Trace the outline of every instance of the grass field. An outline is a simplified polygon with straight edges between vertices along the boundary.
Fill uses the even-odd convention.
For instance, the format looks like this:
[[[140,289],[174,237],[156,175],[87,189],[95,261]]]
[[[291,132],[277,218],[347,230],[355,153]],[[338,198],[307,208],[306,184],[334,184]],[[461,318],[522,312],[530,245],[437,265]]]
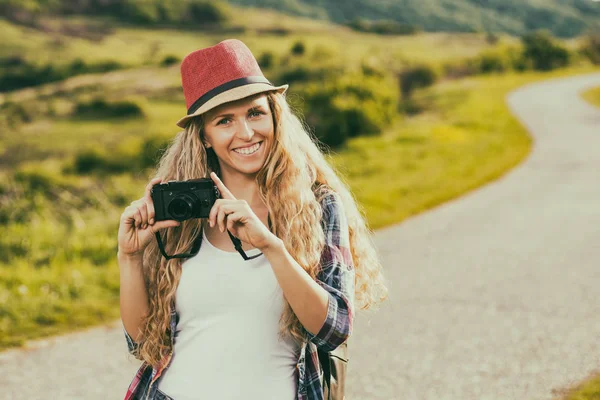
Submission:
[[[0,57],[17,54],[35,63],[60,62],[66,63],[79,58],[91,63],[112,60],[131,66],[137,66],[155,63],[170,54],[181,58],[190,52],[203,47],[209,46],[229,37],[241,37],[257,57],[266,50],[283,56],[297,40],[302,40],[308,48],[333,54],[342,62],[354,62],[365,55],[385,57],[386,64],[397,65],[404,63],[434,62],[459,60],[479,54],[482,50],[517,44],[519,40],[505,35],[500,35],[498,44],[487,43],[485,34],[460,34],[430,33],[411,36],[384,36],[360,33],[345,27],[307,19],[289,17],[273,12],[261,10],[245,9],[242,13],[235,13],[231,25],[243,28],[244,32],[210,31],[182,31],[170,29],[154,30],[123,26],[114,27],[114,33],[107,36],[100,42],[93,42],[79,38],[68,38],[52,35],[30,28],[14,25],[0,18],[0,30],[3,34],[3,44],[0,48]],[[278,29],[284,29],[289,32],[285,34],[274,33]],[[56,52],[60,53],[60,61],[56,60]],[[90,21],[80,17],[81,22]]]
[[[86,149],[133,158],[143,139],[157,135],[170,139],[178,130],[173,123],[184,113],[178,67],[160,68],[155,61],[168,54],[181,55],[231,36],[225,33],[210,35],[199,32],[153,31],[121,27],[98,44],[78,39],[59,40],[62,61],[80,57],[90,62],[113,58],[131,68],[103,74],[78,76],[65,81],[8,94],[0,99],[23,104],[40,112],[33,121],[0,133],[0,219],[5,220],[0,246],[0,349],[23,345],[25,341],[110,321],[119,317],[119,271],[116,262],[116,240],[119,216],[127,204],[140,197],[152,171],[141,169],[125,173],[80,175],[69,172],[76,156]],[[584,66],[550,73],[507,74],[443,81],[414,95],[426,111],[413,117],[399,116],[380,136],[354,138],[330,157],[364,208],[372,229],[394,224],[499,177],[528,156],[532,143],[526,132],[509,113],[504,100],[509,91],[527,83],[552,77],[588,72],[593,69]],[[367,56],[375,56],[390,69],[407,61],[439,63],[468,57],[491,47],[481,35],[430,34],[398,38],[359,34],[340,27],[304,20],[293,19],[291,35],[280,36],[259,33],[260,29],[274,29],[284,22],[274,17],[247,28],[241,37],[257,54],[267,49],[283,57],[300,36],[308,47],[307,57],[317,57],[327,50],[339,62],[357,62]],[[81,120],[69,115],[74,103],[99,94],[108,99],[131,99],[143,109],[144,117],[109,120]],[[0,21],[0,29],[6,36],[0,48],[0,56],[18,53],[37,60],[52,60],[53,51],[45,34]]]

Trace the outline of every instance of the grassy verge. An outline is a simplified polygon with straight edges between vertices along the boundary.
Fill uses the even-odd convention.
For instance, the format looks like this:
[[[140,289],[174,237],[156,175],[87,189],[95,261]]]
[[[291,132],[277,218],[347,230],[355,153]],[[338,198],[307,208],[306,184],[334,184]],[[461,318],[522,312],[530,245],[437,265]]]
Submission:
[[[557,391],[557,395],[556,400],[594,400],[600,398],[600,372],[596,371],[587,378],[585,380],[574,386]]]
[[[530,151],[531,141],[525,130],[510,114],[505,104],[505,96],[509,91],[529,82],[588,71],[581,69],[560,71],[552,74],[531,74],[484,77],[442,83],[420,93],[418,101],[427,103],[430,111],[416,117],[400,120],[380,137],[364,137],[351,140],[346,148],[331,156],[331,160],[341,171],[364,208],[371,227],[375,229],[401,221],[405,218],[460,195],[500,176],[524,159]],[[119,293],[118,267],[115,259],[118,218],[125,204],[142,192],[147,179],[143,171],[138,176],[116,175],[102,179],[100,184],[91,179],[65,176],[58,179],[60,159],[21,166],[21,174],[29,177],[43,173],[55,189],[67,185],[76,186],[80,193],[94,193],[94,204],[78,203],[78,198],[60,190],[52,192],[62,201],[71,204],[70,226],[62,226],[59,217],[46,211],[45,203],[53,200],[40,195],[35,199],[40,211],[32,224],[9,224],[5,237],[15,238],[6,245],[34,250],[0,269],[0,349],[22,345],[27,340],[74,330],[81,327],[112,321],[119,317],[118,297]],[[86,123],[102,132],[98,122],[65,121],[46,127],[49,141],[54,135],[88,131]],[[162,106],[161,120],[177,120],[180,109]]]
[[[526,131],[510,113],[505,103],[505,97],[508,92],[530,82],[552,77],[573,74],[575,70],[543,75],[534,73],[481,77],[443,83],[421,93],[419,101],[426,102],[431,111],[402,121],[383,136],[374,138],[358,138],[349,142],[348,149],[336,155],[333,160],[347,178],[360,203],[364,206],[371,226],[377,228],[401,221],[407,217],[449,200],[497,178],[522,161],[530,151],[531,141]]]
[[[599,87],[588,90],[581,95],[584,99],[590,103],[600,107],[600,87]]]

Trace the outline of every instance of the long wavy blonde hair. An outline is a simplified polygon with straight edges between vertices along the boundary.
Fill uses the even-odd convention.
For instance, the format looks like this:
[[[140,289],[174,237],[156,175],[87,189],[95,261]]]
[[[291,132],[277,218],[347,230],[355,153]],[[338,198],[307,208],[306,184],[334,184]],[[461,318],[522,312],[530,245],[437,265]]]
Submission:
[[[323,155],[310,131],[293,112],[282,94],[275,92],[266,92],[274,124],[274,135],[270,153],[256,177],[260,194],[271,216],[273,233],[283,240],[288,252],[314,280],[319,270],[320,256],[324,246],[324,234],[321,225],[322,212],[320,202],[329,190],[336,192],[343,203],[349,226],[349,237],[355,273],[355,308],[366,310],[388,298],[381,264],[372,241],[372,233],[366,224],[365,219],[346,183],[341,180]],[[149,301],[149,313],[143,320],[136,357],[152,365],[158,365],[165,354],[171,351],[170,313],[182,271],[182,259],[166,260],[161,254],[154,239],[145,250],[143,265]],[[220,175],[218,160],[212,149],[206,149],[202,143],[204,138],[203,122],[201,116],[189,121],[185,129],[176,136],[160,160],[155,176],[168,180],[185,180],[203,177],[208,178],[212,170]],[[191,219],[183,222],[180,226],[168,229],[168,236],[165,248],[168,254],[189,252],[201,228],[201,219]],[[301,324],[284,296],[285,303],[279,326],[279,335],[290,337],[299,343],[304,337]]]

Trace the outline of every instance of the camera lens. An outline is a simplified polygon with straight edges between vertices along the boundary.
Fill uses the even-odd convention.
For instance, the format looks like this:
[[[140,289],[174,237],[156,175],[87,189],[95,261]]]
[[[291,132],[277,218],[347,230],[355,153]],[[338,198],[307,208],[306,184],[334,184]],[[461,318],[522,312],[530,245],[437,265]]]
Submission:
[[[194,205],[195,201],[195,197],[188,194],[181,194],[170,202],[168,207],[168,211],[172,218],[176,220],[181,221],[191,218],[193,215]]]

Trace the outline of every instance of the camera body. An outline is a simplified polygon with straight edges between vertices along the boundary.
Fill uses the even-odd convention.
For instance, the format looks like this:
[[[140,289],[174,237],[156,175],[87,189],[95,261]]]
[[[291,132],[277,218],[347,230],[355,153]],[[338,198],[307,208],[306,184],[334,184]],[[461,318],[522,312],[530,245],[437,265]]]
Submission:
[[[207,218],[214,203],[220,197],[220,193],[211,178],[201,178],[184,181],[170,181],[166,183],[155,184],[151,190],[151,197],[154,204],[156,221],[167,220],[172,220],[183,221],[194,218]]]

